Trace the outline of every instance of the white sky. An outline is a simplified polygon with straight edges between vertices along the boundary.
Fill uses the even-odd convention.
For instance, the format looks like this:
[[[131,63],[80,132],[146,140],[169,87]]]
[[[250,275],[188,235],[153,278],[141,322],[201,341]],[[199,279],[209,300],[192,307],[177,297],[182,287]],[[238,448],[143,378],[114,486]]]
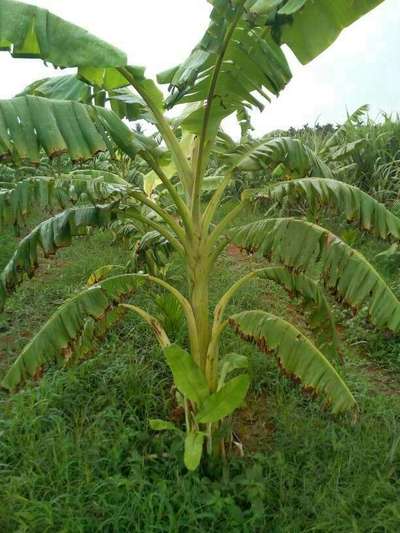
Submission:
[[[340,122],[344,117],[347,107],[350,111],[365,103],[370,104],[373,117],[380,111],[400,112],[400,0],[385,0],[381,5],[343,32],[331,48],[307,66],[301,66],[289,51],[288,56],[295,77],[277,99],[261,114],[255,111],[253,120],[258,135],[277,128],[299,127],[306,123]],[[81,26],[125,51],[128,55],[130,63],[146,66],[150,75],[175,65],[184,59],[200,38],[207,24],[210,5],[204,0],[57,0],[30,0],[32,4],[47,8],[62,17]],[[38,60],[16,60],[4,53],[0,55],[0,98],[12,97],[33,80],[61,73],[45,66]],[[233,121],[228,120],[227,129],[234,134]]]

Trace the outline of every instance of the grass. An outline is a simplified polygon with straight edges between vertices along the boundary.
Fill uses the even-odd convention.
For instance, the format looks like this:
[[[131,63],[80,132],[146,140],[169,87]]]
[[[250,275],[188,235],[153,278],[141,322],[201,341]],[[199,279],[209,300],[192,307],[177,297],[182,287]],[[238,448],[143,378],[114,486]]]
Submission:
[[[232,458],[227,479],[204,470],[189,474],[182,465],[182,443],[170,435],[150,432],[147,421],[149,417],[169,418],[174,412],[169,373],[146,326],[132,315],[97,346],[95,355],[76,367],[65,370],[51,369],[41,382],[11,397],[0,395],[0,532],[91,532],[95,531],[192,532],[217,531],[222,528],[234,532],[392,532],[400,530],[400,399],[397,374],[400,368],[399,341],[365,328],[365,322],[340,314],[343,324],[343,344],[352,355],[342,371],[361,407],[357,421],[347,417],[333,418],[279,375],[272,361],[228,331],[224,337],[224,349],[251,355],[252,391],[248,403],[234,421],[248,452],[244,458]],[[108,234],[100,233],[58,253],[57,258],[43,264],[37,277],[23,285],[10,300],[0,325],[1,372],[57,306],[84,284],[90,272],[100,265],[124,260],[125,251],[109,246]],[[297,307],[279,288],[254,281],[239,293],[231,307],[237,310],[256,306],[290,315],[300,327],[308,327]],[[228,253],[219,263],[213,282],[213,299],[248,269],[248,260]],[[0,243],[0,263],[4,264],[14,246],[10,235]],[[362,240],[359,245],[372,254],[371,245]]]

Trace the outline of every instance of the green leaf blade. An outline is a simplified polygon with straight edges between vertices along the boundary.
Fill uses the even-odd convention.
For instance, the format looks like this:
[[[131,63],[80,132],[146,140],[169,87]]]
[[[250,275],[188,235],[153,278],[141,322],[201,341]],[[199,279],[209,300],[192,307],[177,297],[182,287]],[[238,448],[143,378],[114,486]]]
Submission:
[[[227,416],[231,415],[235,410],[241,406],[246,396],[250,383],[250,377],[245,373],[230,380],[218,391],[205,399],[196,417],[197,423],[213,423],[221,420]]]
[[[255,343],[263,353],[273,352],[282,371],[296,382],[300,381],[307,391],[324,395],[331,405],[331,409],[334,414],[349,410],[355,407],[356,403],[354,398],[347,386],[334,368],[318,349],[299,330],[289,323],[269,313],[254,310],[237,314],[231,317],[229,321],[234,330],[244,339]]]
[[[13,56],[18,57],[39,58],[46,62],[52,63],[55,67],[80,67],[95,66],[109,68],[127,65],[127,57],[125,53],[91,34],[81,27],[66,21],[42,8],[13,0],[0,0],[1,23],[0,28],[0,42],[8,42],[10,52],[13,44]]]
[[[331,45],[345,28],[383,2],[383,0],[355,0],[351,2],[347,0],[309,0],[305,2],[293,1],[287,9],[291,16],[282,29],[282,42],[288,45],[300,61],[305,64],[311,61]]]
[[[149,425],[152,430],[157,431],[179,431],[177,427],[172,422],[159,419],[150,419],[149,421]]]
[[[24,382],[35,375],[44,366],[55,362],[63,364],[72,357],[77,358],[90,352],[88,344],[93,345],[93,341],[96,337],[100,337],[118,320],[123,316],[124,310],[117,306],[121,298],[135,292],[144,282],[143,276],[133,274],[112,277],[99,284],[85,290],[65,302],[49,319],[40,330],[25,347],[6,374],[1,385],[9,391],[13,391]]]
[[[400,241],[400,219],[382,204],[368,194],[357,187],[334,179],[323,179],[316,177],[307,178],[278,183],[265,192],[261,192],[259,196],[266,196],[275,201],[280,201],[284,198],[288,198],[292,203],[304,198],[312,206],[331,206],[338,212],[343,213],[348,221],[355,222],[363,229],[382,239],[393,238]]]
[[[387,328],[394,332],[400,331],[400,302],[383,278],[361,253],[354,249],[328,230],[317,225],[300,219],[287,218],[261,220],[234,229],[234,240],[236,244],[247,250],[258,253],[287,268],[310,273],[316,268],[321,268],[321,280],[337,297],[356,310],[367,306],[370,321],[378,327]]]
[[[206,379],[202,371],[194,361],[191,355],[177,345],[172,345],[164,349],[165,357],[173,375],[175,385],[181,393],[196,404],[200,405],[209,394],[209,391]]]
[[[184,463],[188,470],[195,471],[198,467],[200,463],[202,455],[205,436],[204,432],[189,432],[185,439],[184,454]]]

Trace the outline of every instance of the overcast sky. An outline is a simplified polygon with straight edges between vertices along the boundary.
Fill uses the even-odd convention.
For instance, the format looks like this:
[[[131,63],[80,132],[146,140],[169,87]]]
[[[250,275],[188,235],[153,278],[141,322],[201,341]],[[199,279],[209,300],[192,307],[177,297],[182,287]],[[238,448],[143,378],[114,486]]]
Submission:
[[[308,65],[302,67],[288,50],[287,54],[294,74],[293,79],[277,100],[270,104],[262,114],[255,112],[253,120],[258,135],[279,128],[297,127],[307,123],[339,122],[344,118],[347,108],[351,111],[363,104],[369,103],[373,117],[380,111],[400,112],[400,0],[385,0],[381,5],[343,32],[337,41],[325,53]],[[98,0],[33,0],[29,3],[47,8],[66,19],[78,24],[125,51],[128,55],[130,63],[147,66],[149,74],[153,75],[182,61],[200,38],[207,24],[210,5],[204,0]],[[46,67],[38,60],[14,60],[4,53],[0,57],[1,80],[0,87],[0,98],[12,97],[33,80],[58,73],[51,68]],[[233,126],[228,122],[228,128],[233,134]]]

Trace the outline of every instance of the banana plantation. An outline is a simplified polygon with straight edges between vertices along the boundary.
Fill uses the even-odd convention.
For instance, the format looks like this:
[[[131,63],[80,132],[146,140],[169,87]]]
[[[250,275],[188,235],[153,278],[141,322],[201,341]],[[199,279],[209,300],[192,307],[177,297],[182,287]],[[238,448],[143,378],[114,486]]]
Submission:
[[[209,23],[200,40],[181,63],[151,78],[142,66],[132,65],[125,52],[43,8],[12,0],[0,0],[0,50],[18,65],[30,59],[46,64],[50,77],[27,81],[18,93],[0,103],[0,532],[218,531],[222,526],[236,532],[395,532],[400,530],[400,268],[400,119],[392,113],[373,118],[367,105],[349,111],[344,122],[257,134],[251,119],[283,91],[294,76],[287,51],[305,66],[329,49],[342,32],[385,1],[379,0],[211,0]],[[241,136],[232,135],[225,123],[233,120]],[[131,6],[129,12],[140,23],[140,8]]]

